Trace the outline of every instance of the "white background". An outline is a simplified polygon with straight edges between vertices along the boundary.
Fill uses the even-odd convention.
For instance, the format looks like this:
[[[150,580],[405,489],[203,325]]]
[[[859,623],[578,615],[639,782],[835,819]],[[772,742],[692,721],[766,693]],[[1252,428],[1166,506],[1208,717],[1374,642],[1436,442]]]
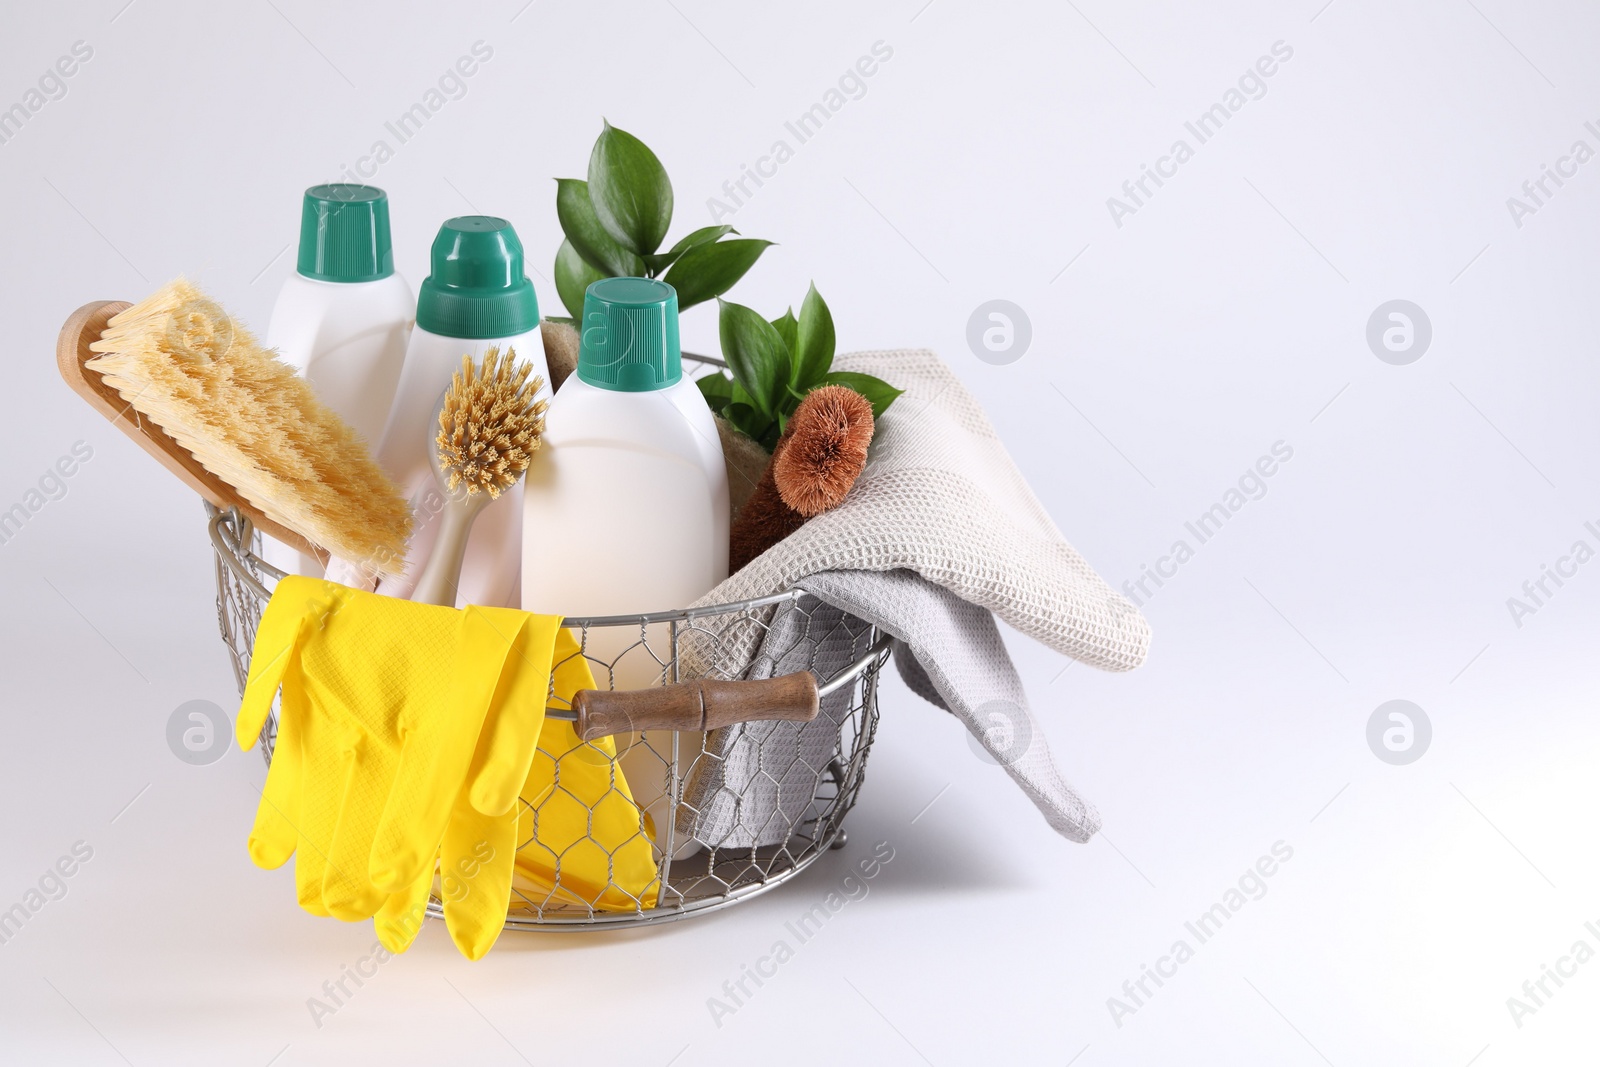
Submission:
[[[710,0],[358,5],[103,1],[5,7],[0,108],[81,39],[94,56],[0,153],[7,416],[0,423],[0,509],[15,503],[80,439],[95,455],[1,552],[0,908],[14,903],[79,839],[95,855],[0,953],[0,1058],[8,1063],[265,1064],[605,1062],[623,1064],[1559,1064],[1595,1061],[1600,961],[1590,962],[1517,1027],[1505,1002],[1600,922],[1595,637],[1600,618],[1600,562],[1587,565],[1518,628],[1505,603],[1600,519],[1595,474],[1597,161],[1516,226],[1505,202],[1600,120],[1596,11],[1576,0],[1159,4],[955,3],[756,5]],[[1148,664],[1130,675],[1100,675],[1019,638],[1012,648],[1067,775],[1105,814],[1105,832],[1085,847],[1058,839],[998,768],[978,761],[956,722],[886,682],[882,726],[847,848],[769,896],[712,917],[632,935],[510,935],[480,964],[464,962],[435,925],[319,1029],[305,1003],[373,943],[370,927],[310,918],[294,906],[291,872],[255,870],[243,847],[264,769],[254,752],[198,769],[173,758],[163,734],[184,700],[237,701],[214,618],[211,562],[198,501],[65,389],[51,359],[60,321],[88,299],[137,299],[182,272],[259,330],[292,263],[301,189],[351,165],[479,39],[494,56],[372,180],[391,194],[398,268],[415,286],[438,222],[473,210],[510,217],[524,239],[543,309],[556,314],[554,176],[581,176],[603,116],[656,148],[678,191],[672,238],[711,221],[705,204],[880,40],[894,56],[729,222],[778,243],[731,296],[775,316],[814,280],[833,308],[842,348],[929,346],[977,393],[1061,529],[1114,586],[1137,576],[1279,439],[1294,457],[1144,608],[1157,634]],[[896,853],[878,879],[719,1029],[705,1005],[881,839]],[[1294,56],[1143,208],[1116,226],[1105,204],[1280,40]],[[1294,849],[1269,886],[1119,1027],[1106,1005],[1279,840]],[[1417,302],[1433,322],[1432,347],[1408,367],[1381,363],[1364,340],[1368,315],[1396,297]],[[964,340],[971,311],[994,297],[1016,301],[1032,319],[1032,346],[1009,366],[979,362]],[[1381,763],[1365,741],[1368,716],[1389,699],[1415,700],[1433,723],[1432,747],[1408,767]],[[685,347],[715,350],[714,311],[685,314]]]

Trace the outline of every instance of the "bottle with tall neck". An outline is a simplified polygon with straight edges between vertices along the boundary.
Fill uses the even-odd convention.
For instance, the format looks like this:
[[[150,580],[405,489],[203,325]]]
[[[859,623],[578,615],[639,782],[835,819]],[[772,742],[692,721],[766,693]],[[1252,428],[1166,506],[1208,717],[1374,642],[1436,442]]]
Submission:
[[[428,442],[437,431],[437,409],[465,354],[480,368],[486,349],[514,350],[517,360],[533,364],[533,373],[545,380],[543,395],[549,395],[549,375],[540,333],[537,299],[525,274],[523,247],[510,223],[496,216],[463,216],[445,221],[431,248],[431,272],[420,288],[416,315],[394,399],[376,458],[411,501],[414,525],[404,576],[380,583],[379,593],[409,598],[440,530],[443,498],[432,471]],[[522,487],[518,485],[487,506],[472,527],[456,599],[457,605],[517,606],[520,594]]]

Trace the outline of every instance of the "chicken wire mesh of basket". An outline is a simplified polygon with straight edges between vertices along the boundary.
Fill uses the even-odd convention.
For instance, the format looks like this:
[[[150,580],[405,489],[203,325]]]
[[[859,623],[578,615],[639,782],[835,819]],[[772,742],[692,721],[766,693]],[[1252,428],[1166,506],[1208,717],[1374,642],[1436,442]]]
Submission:
[[[615,757],[596,742],[578,742],[568,751],[554,751],[542,736],[539,755],[549,780],[540,796],[524,791],[508,929],[594,929],[666,922],[736,904],[791,879],[830,848],[844,844],[843,820],[857,800],[878,718],[878,676],[889,650],[886,635],[798,590],[752,600],[624,617],[566,618],[599,689],[635,689],[704,677],[769,677],[806,669],[817,677],[820,712],[813,722],[744,722],[703,733],[652,729],[613,737]],[[241,515],[208,507],[209,533],[215,551],[218,624],[242,693],[262,611],[281,572],[259,558],[260,537]],[[554,842],[548,829],[556,807],[580,805],[578,830]],[[564,774],[593,774],[601,766],[604,789],[580,791],[561,779]],[[269,763],[277,731],[276,702],[258,743]],[[437,880],[428,911],[437,916],[450,887],[448,871]],[[605,834],[601,824],[616,825],[619,808],[632,832]]]

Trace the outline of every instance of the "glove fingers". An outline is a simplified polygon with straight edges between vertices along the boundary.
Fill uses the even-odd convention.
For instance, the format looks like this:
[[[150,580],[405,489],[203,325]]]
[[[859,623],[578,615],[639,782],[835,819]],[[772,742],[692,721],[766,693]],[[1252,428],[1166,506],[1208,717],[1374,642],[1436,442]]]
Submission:
[[[512,808],[526,779],[543,725],[559,617],[527,614],[507,609],[476,608],[499,633],[514,633],[504,658],[469,776],[470,801],[477,810],[487,815],[503,814]]]
[[[405,738],[393,788],[384,806],[370,858],[370,871],[373,884],[390,893],[412,884],[435,860],[453,805],[467,775],[507,655],[520,632],[523,613],[512,612],[518,619],[514,626],[475,607],[462,612],[452,676],[456,683],[449,700],[437,706],[419,708],[402,728]]]
[[[442,787],[445,778],[453,778],[456,790],[460,789],[465,760],[461,760],[456,774],[450,775],[437,758],[438,744],[415,738],[408,742],[401,755],[395,786],[384,807],[369,855],[368,870],[371,883],[387,893],[402,892],[432,867],[449,816],[448,795]]]
[[[349,766],[328,852],[322,887],[323,904],[330,915],[343,921],[359,921],[372,917],[390,895],[373,885],[369,876],[369,859],[379,811],[372,794],[391,780],[383,773],[384,755],[369,743],[357,742],[348,758]]]
[[[323,888],[337,819],[353,762],[347,752],[348,742],[326,719],[309,714],[304,720],[305,729],[302,735],[302,752],[317,759],[316,764],[303,767],[299,824],[300,837],[296,860],[296,891],[300,907],[320,917],[330,914],[323,899]]]
[[[272,759],[247,845],[252,861],[262,869],[277,869],[295,852],[299,836],[298,825],[303,767],[297,716],[287,707],[281,715]]]
[[[433,871],[430,867],[402,892],[391,894],[378,910],[374,918],[375,930],[381,943],[392,953],[398,954],[407,950],[416,938],[426,917],[426,910],[433,881]]]
[[[477,960],[487,953],[502,932],[509,904],[516,846],[519,811],[515,808],[499,815],[489,816],[476,811],[464,792],[456,806],[441,847],[440,885],[447,928],[457,949],[470,960]]]
[[[290,575],[280,581],[260,620],[252,650],[249,674],[236,721],[236,738],[242,750],[248,750],[259,737],[270,709],[272,699],[294,659],[304,633],[307,620],[318,616],[330,601],[329,587],[321,581]]]

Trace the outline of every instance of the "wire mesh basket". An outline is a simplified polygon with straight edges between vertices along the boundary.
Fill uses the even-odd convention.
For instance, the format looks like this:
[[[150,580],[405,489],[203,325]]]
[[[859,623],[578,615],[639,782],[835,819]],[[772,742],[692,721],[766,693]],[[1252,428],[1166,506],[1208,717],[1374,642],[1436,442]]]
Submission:
[[[729,674],[717,665],[736,661],[747,677],[767,677],[805,669],[816,675],[821,713],[811,723],[773,722],[740,723],[703,734],[657,730],[615,736],[616,759],[588,741],[589,752],[539,753],[555,766],[549,795],[535,803],[524,796],[522,826],[536,828],[520,841],[507,929],[591,929],[667,922],[736,904],[792,878],[827,850],[846,841],[842,822],[856,800],[877,723],[877,680],[888,653],[888,638],[866,623],[796,590],[748,601],[626,617],[566,618],[562,623],[576,634],[599,689],[629,689]],[[246,518],[208,506],[210,539],[216,552],[218,622],[242,693],[257,625],[281,572],[259,558],[260,539]],[[536,832],[547,803],[586,804],[588,831],[556,848]],[[562,768],[575,753],[589,766],[609,767],[610,786],[601,797],[583,797],[562,785]],[[637,807],[636,830],[622,841],[597,830],[602,805]],[[646,846],[653,866],[647,880],[627,871],[624,850],[638,859]],[[258,743],[269,764],[278,727],[276,704]],[[437,880],[428,913],[440,916],[447,884]],[[728,655],[736,642],[746,654]]]

